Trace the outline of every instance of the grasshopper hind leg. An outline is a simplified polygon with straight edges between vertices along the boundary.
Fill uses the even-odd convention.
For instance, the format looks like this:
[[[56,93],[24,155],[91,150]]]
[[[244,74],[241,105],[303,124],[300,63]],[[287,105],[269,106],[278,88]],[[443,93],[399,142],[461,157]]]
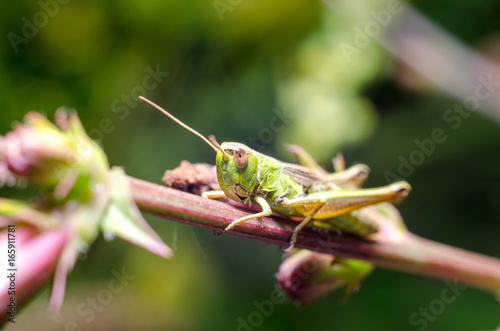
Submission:
[[[323,206],[319,205],[312,210],[307,217],[303,219],[300,224],[296,226],[294,230],[291,238],[289,247],[285,249],[285,252],[289,252],[293,249],[298,237],[299,232],[313,219],[313,217],[318,210]]]
[[[313,224],[318,227],[327,228],[334,228],[339,229],[345,232],[351,233],[362,236],[366,236],[377,232],[381,229],[377,222],[373,220],[366,217],[362,217],[362,215],[356,211],[336,217],[321,220],[315,219]]]

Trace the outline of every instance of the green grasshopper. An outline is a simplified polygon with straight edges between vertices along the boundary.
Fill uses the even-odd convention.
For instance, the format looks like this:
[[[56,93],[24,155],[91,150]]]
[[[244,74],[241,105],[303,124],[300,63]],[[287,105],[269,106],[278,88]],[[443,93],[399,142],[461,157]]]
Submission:
[[[222,232],[227,232],[237,225],[252,219],[268,216],[274,213],[285,216],[305,217],[294,230],[288,250],[292,249],[296,243],[299,232],[312,221],[318,226],[327,227],[335,227],[346,232],[361,236],[366,236],[377,232],[379,228],[376,222],[352,216],[351,212],[366,206],[383,202],[401,202],[409,193],[412,187],[404,181],[377,188],[363,189],[356,188],[367,178],[369,170],[367,166],[359,164],[344,170],[342,165],[340,171],[331,174],[320,168],[305,151],[297,151],[296,155],[304,165],[285,163],[255,151],[243,144],[235,142],[225,142],[219,145],[213,137],[208,139],[176,118],[161,107],[144,97],[138,97],[160,111],[184,128],[201,138],[216,152],[217,179],[222,190],[204,192],[202,196],[210,199],[229,198],[239,203],[258,204],[263,211],[234,220]]]

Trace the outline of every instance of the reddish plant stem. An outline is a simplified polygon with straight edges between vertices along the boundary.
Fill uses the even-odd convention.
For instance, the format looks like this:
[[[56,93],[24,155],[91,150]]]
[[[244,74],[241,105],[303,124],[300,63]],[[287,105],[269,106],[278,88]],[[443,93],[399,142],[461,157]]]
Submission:
[[[488,291],[495,292],[500,295],[500,260],[495,258],[467,251],[424,239],[407,232],[400,237],[380,236],[373,240],[317,229],[313,227],[306,227],[299,235],[296,247],[329,254],[365,260],[387,268],[444,279],[452,279],[458,282]],[[218,231],[223,229],[234,220],[250,213],[229,204],[207,199],[152,183],[130,177],[130,181],[135,201],[142,211],[187,224]],[[297,223],[291,220],[277,217],[266,217],[256,220],[251,220],[237,226],[227,233],[288,247],[293,230]]]

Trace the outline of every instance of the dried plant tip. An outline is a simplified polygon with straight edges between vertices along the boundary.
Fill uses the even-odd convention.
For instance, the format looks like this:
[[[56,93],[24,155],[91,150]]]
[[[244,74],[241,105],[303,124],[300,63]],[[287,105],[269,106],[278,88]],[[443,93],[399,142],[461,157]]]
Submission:
[[[180,166],[173,170],[167,170],[163,176],[162,180],[166,185],[179,190],[199,195],[206,191],[212,191],[221,190],[217,180],[215,166],[206,164],[192,164],[187,161],[181,161]]]

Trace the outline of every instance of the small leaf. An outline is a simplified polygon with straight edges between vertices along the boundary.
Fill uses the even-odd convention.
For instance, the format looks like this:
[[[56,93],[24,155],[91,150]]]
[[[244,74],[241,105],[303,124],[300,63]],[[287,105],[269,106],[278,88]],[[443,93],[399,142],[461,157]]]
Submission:
[[[110,204],[104,217],[101,226],[103,231],[108,236],[112,234],[146,249],[153,253],[166,258],[172,255],[172,251],[160,238],[149,225],[142,216],[139,210],[133,201],[127,177],[121,168],[115,167],[109,173],[112,189]]]

